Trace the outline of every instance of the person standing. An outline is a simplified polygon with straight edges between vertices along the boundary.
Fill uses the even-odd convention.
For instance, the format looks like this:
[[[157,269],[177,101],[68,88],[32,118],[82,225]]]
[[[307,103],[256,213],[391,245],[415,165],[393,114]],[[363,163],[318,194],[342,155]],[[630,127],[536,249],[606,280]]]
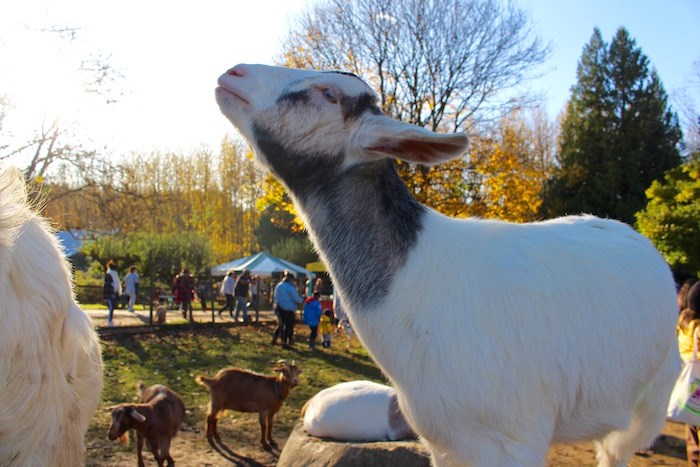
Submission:
[[[288,349],[293,343],[293,337],[296,309],[304,300],[299,294],[296,288],[296,281],[292,273],[287,272],[282,280],[276,287],[275,291],[276,313],[278,314],[281,324],[281,330],[282,346]],[[276,334],[273,338],[274,345]]]
[[[244,323],[248,321],[247,308],[248,297],[251,280],[251,270],[246,269],[236,283],[234,297],[235,297],[236,305],[234,321],[238,322],[239,312],[242,311],[243,319]]]
[[[322,315],[321,303],[319,302],[320,293],[315,292],[312,297],[309,297],[305,302],[303,310],[303,322],[308,325],[310,329],[309,346],[310,350],[316,350],[316,340],[318,333],[319,325]]]
[[[121,286],[118,274],[114,263],[111,259],[107,264],[104,278],[103,293],[103,297],[107,303],[108,311],[108,318],[107,327],[113,327],[113,313],[116,302],[121,294]]]
[[[125,291],[128,296],[129,294],[129,301],[128,310],[133,313],[138,291],[139,277],[137,273],[137,269],[135,266],[131,266],[129,274],[125,275]]]
[[[234,304],[234,295],[236,283],[235,276],[233,271],[229,271],[226,276],[222,282],[220,292],[224,295],[226,302],[224,306],[218,311],[218,317],[222,320],[222,312],[227,309],[228,309],[231,319],[235,318],[233,317]]]
[[[189,321],[193,323],[192,308],[192,302],[194,295],[194,279],[190,274],[188,269],[184,269],[175,279],[173,286],[173,293],[175,300],[180,306],[184,318],[187,318],[189,311]]]
[[[691,361],[693,354],[693,348],[698,337],[697,333],[700,328],[700,282],[696,282],[688,291],[685,300],[686,307],[680,314],[678,318],[677,333],[678,339],[679,351],[683,361]],[[686,449],[688,465],[697,467],[700,463],[700,443],[698,426],[690,425],[686,425]]]

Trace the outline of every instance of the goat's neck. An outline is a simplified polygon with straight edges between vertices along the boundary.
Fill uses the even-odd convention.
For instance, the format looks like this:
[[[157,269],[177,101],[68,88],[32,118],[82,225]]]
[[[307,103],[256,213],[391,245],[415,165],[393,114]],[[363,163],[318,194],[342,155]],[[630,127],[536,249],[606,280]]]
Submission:
[[[390,290],[394,273],[402,268],[410,251],[415,245],[422,226],[425,208],[415,200],[397,174],[392,161],[384,160],[359,165],[343,170],[328,170],[324,173],[316,172],[315,182],[318,189],[310,191],[307,186],[300,190],[293,185],[289,187],[304,218],[312,240],[330,271],[335,284],[348,308],[357,314],[377,306]]]
[[[274,383],[275,393],[279,400],[284,400],[288,396],[291,390],[291,386],[288,381],[284,376],[280,374],[276,378]]]

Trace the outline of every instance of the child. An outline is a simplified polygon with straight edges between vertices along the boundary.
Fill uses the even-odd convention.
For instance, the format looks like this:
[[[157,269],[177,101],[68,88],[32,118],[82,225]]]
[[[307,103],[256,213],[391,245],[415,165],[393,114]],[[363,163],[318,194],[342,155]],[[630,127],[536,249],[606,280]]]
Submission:
[[[329,309],[326,309],[320,319],[320,325],[319,325],[322,336],[322,346],[325,348],[331,348],[331,335],[333,331],[333,325],[331,317],[333,312]]]
[[[156,315],[156,325],[164,325],[166,322],[166,313],[167,311],[164,303],[166,299],[160,298],[158,301],[157,306],[155,311]]]
[[[313,296],[308,298],[305,302],[303,310],[303,322],[308,325],[310,329],[309,346],[310,351],[315,349],[318,332],[319,321],[321,320],[321,305],[319,299],[321,293],[314,292]]]

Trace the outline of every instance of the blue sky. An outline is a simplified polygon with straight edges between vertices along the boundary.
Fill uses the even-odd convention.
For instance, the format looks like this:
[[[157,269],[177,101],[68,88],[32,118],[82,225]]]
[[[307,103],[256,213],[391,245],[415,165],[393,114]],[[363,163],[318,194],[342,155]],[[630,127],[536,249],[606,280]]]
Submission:
[[[551,41],[553,50],[552,58],[543,66],[544,76],[535,83],[536,88],[548,92],[548,111],[552,116],[560,111],[569,95],[569,89],[576,81],[576,66],[585,44],[590,40],[594,27],[599,27],[606,42],[610,42],[619,27],[624,26],[650,60],[651,65],[656,68],[668,94],[680,87],[691,87],[690,79],[693,75],[693,62],[700,62],[700,0],[587,0],[583,1],[565,0],[517,0],[522,7],[531,13],[535,28],[545,40]],[[695,74],[694,94],[700,104],[700,76]]]
[[[14,105],[3,123],[4,136],[13,135],[19,141],[46,117],[73,123],[77,133],[88,136],[97,145],[105,144],[117,154],[133,151],[194,149],[204,144],[215,149],[226,134],[233,134],[232,126],[220,115],[212,95],[217,77],[228,68],[239,62],[271,63],[289,26],[309,0],[201,0],[197,2],[167,2],[163,0],[107,2],[87,0],[24,0],[0,3],[0,94],[9,94]],[[561,110],[576,79],[576,64],[595,27],[599,26],[606,41],[610,41],[619,26],[625,26],[656,68],[668,93],[679,87],[689,89],[700,105],[700,77],[692,85],[693,63],[700,60],[700,0],[514,0],[531,14],[534,28],[544,40],[552,44],[552,57],[542,67],[542,77],[529,84],[533,90],[545,94],[550,117],[554,118]],[[74,70],[82,58],[97,51],[125,74],[118,86],[124,93],[118,103],[106,105],[100,100],[82,93]],[[36,30],[55,25],[80,27],[78,38],[69,46]]]

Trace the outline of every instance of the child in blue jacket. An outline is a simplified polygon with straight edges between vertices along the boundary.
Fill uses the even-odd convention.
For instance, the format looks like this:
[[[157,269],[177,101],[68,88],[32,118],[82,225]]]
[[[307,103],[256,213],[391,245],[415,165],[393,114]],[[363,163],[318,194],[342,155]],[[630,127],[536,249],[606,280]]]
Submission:
[[[308,298],[305,302],[303,310],[303,322],[308,325],[310,329],[309,346],[310,350],[315,350],[316,340],[318,333],[318,328],[322,313],[321,303],[319,302],[320,292],[314,292],[313,296]]]

